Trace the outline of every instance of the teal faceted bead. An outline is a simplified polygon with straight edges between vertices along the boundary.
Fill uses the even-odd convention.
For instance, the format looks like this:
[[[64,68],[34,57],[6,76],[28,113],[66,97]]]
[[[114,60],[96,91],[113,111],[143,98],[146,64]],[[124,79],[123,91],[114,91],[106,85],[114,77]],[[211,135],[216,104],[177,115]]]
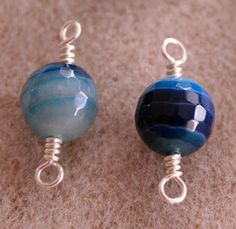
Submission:
[[[66,141],[72,140],[77,138],[82,134],[87,131],[94,121],[96,117],[98,109],[98,96],[96,87],[91,77],[81,68],[73,64],[60,62],[56,63],[51,63],[41,68],[37,71],[33,73],[24,86],[21,93],[20,100],[22,111],[26,122],[36,134],[43,138],[56,137]]]

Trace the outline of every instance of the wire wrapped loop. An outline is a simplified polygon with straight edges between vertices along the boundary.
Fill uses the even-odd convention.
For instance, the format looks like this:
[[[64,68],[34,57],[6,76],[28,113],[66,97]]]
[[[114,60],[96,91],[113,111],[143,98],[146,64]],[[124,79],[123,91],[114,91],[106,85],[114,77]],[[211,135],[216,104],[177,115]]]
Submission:
[[[180,165],[181,159],[182,158],[180,154],[176,154],[169,156],[165,157],[166,164],[166,176],[163,178],[162,179],[159,185],[159,190],[160,194],[165,201],[172,204],[181,203],[185,198],[187,194],[187,189],[186,185],[182,179],[179,177],[183,175],[182,171],[180,171],[181,167]],[[179,196],[174,198],[168,196],[165,191],[165,187],[166,183],[170,181],[172,179],[174,179],[180,187],[181,188],[181,192]]]
[[[74,40],[78,38],[81,32],[81,25],[76,21],[67,21],[62,27],[60,31],[61,44],[60,53],[60,61],[62,61],[70,64],[75,62],[75,55],[73,51],[74,51],[75,47],[72,43]],[[73,29],[72,33],[69,37],[68,32],[69,28]]]
[[[164,40],[162,47],[162,52],[163,56],[167,59],[169,63],[167,66],[167,75],[170,76],[181,76],[182,68],[180,67],[179,66],[184,63],[187,59],[187,53],[185,48],[182,43],[174,38],[168,38]],[[182,51],[182,58],[177,60],[167,52],[167,46],[170,44],[174,44],[180,47]]]
[[[37,168],[35,172],[35,178],[38,184],[45,187],[49,188],[57,186],[63,179],[64,177],[64,172],[62,166],[58,163],[59,159],[60,149],[62,142],[62,140],[58,138],[47,138],[46,140],[45,149],[45,153],[44,158],[46,161]],[[56,179],[50,182],[43,181],[41,176],[42,172],[52,166],[56,168],[58,173]]]

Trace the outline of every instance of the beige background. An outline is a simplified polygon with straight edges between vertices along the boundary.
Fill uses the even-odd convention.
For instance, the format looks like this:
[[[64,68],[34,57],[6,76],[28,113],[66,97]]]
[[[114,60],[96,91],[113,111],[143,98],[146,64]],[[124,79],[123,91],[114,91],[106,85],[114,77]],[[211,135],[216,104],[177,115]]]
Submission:
[[[236,137],[236,110],[235,106],[236,94],[236,2],[232,0],[195,0],[185,1],[129,0],[65,1],[1,0],[0,9],[0,70],[1,74],[0,93],[0,228],[80,228],[84,229],[95,228],[117,228],[124,229],[143,228],[177,229],[188,228],[203,229],[220,228],[231,229],[236,228]],[[158,183],[164,174],[163,157],[151,152],[142,142],[138,136],[134,126],[134,113],[137,101],[141,93],[147,86],[165,75],[165,62],[161,56],[160,47],[164,38],[172,36],[182,41],[187,49],[189,58],[184,67],[185,73],[208,89],[214,100],[217,111],[217,119],[213,135],[205,147],[195,154],[183,159],[183,173],[189,192],[184,204],[173,206],[164,203],[158,194]],[[59,42],[58,32],[63,23],[70,19],[76,19],[81,23],[83,31],[77,45],[77,58],[76,63],[88,71],[93,77],[100,93],[100,112],[94,125],[84,136],[73,142],[65,144],[61,158],[61,163],[65,170],[65,180],[59,187],[49,191],[38,187],[34,180],[34,171],[43,156],[43,141],[33,134],[24,121],[19,106],[19,96],[21,88],[31,73],[42,65],[57,59]],[[170,192],[176,187],[171,185]]]

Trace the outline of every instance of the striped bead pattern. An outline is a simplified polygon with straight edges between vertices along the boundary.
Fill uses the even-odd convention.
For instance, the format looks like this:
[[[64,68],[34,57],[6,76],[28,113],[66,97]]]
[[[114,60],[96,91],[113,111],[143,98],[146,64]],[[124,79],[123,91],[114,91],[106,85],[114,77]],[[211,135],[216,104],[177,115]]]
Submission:
[[[203,145],[209,137],[211,133],[214,121],[215,111],[213,103],[207,91],[194,81],[182,76],[180,77],[167,77],[149,86],[143,93],[138,102],[135,115],[136,127],[140,136],[147,145],[154,151],[164,155],[171,155],[175,153],[179,153],[183,156],[193,153]]]
[[[37,71],[33,73],[24,86],[20,96],[21,106],[25,120],[35,133],[43,138],[54,137],[62,139],[64,141],[72,140],[78,137],[86,131],[92,124],[97,114],[98,108],[98,96],[96,87],[91,77],[81,68],[73,64],[68,64],[61,62],[56,63],[52,63],[42,67]]]

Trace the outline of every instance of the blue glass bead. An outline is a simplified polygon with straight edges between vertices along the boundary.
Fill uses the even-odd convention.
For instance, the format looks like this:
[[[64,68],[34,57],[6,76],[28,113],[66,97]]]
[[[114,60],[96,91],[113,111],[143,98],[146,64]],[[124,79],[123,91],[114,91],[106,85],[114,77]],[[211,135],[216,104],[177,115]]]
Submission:
[[[182,76],[180,77],[167,77],[149,86],[144,92],[140,98],[137,105],[135,117],[136,127],[140,136],[147,145],[154,151],[164,155],[171,155],[177,152],[183,156],[191,154],[200,148],[210,136],[213,126],[215,114],[215,111],[213,103],[207,91],[194,81]]]
[[[78,137],[85,132],[92,124],[96,117],[98,109],[98,96],[96,87],[91,77],[81,68],[73,64],[68,64],[61,62],[56,63],[51,63],[41,68],[37,71],[33,73],[24,86],[22,90],[20,100],[23,113],[26,122],[36,134],[43,138],[54,137],[60,138],[64,141],[72,140]]]

